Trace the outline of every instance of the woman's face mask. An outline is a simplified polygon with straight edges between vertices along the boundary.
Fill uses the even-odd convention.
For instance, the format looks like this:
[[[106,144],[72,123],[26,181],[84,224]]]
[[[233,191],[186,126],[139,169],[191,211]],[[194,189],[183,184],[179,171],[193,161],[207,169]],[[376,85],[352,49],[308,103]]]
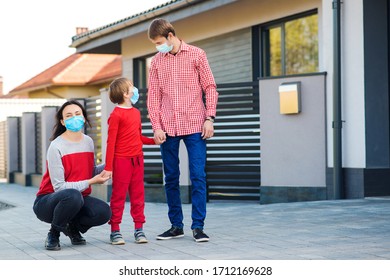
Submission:
[[[137,88],[135,87],[133,87],[133,95],[130,100],[133,105],[136,104],[139,98],[139,92]]]
[[[81,130],[84,126],[85,121],[83,116],[74,116],[65,120],[64,121],[66,129],[71,131],[73,132],[77,132]]]

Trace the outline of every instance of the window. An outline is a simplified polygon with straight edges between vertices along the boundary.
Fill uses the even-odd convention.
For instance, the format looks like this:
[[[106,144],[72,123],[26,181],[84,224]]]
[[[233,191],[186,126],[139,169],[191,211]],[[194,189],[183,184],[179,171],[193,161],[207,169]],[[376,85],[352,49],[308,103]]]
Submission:
[[[145,57],[141,58],[138,58],[134,60],[134,84],[140,89],[146,89],[148,84],[148,75],[150,67],[151,62],[153,55]]]
[[[263,51],[262,58],[263,63],[262,68],[263,77],[299,74],[307,73],[318,72],[318,17],[317,13],[310,12],[300,16],[266,25],[261,28],[262,32]]]

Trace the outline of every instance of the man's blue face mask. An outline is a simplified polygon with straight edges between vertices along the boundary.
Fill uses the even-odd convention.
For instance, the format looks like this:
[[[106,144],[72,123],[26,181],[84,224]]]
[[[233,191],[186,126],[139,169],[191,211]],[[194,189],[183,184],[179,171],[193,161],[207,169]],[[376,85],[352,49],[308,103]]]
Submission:
[[[83,116],[74,116],[64,121],[66,129],[67,129],[73,132],[77,132],[81,130],[84,126],[85,121]]]
[[[171,51],[172,51],[173,47],[173,45],[170,45],[170,46],[166,43],[156,46],[156,48],[159,52],[163,53],[167,53]]]

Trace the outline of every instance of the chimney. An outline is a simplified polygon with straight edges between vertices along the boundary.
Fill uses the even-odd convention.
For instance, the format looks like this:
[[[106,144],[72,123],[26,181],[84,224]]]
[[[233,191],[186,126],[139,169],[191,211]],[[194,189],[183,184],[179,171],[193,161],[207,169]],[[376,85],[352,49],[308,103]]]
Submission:
[[[88,27],[76,27],[76,35],[79,35],[83,33],[88,32]]]
[[[0,95],[1,97],[4,93],[3,92],[3,78],[4,77],[0,76]]]

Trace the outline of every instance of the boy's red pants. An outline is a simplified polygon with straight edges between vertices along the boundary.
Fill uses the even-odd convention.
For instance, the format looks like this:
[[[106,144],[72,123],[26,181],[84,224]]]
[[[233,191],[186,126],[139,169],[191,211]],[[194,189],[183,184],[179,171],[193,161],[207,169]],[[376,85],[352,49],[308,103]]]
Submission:
[[[110,203],[112,214],[109,224],[111,225],[111,231],[120,230],[120,225],[122,218],[126,200],[127,193],[129,194],[130,202],[130,214],[133,219],[135,229],[142,228],[145,221],[144,208],[145,204],[144,199],[144,159],[142,155],[137,157],[114,157],[113,165],[112,184],[112,191]]]

